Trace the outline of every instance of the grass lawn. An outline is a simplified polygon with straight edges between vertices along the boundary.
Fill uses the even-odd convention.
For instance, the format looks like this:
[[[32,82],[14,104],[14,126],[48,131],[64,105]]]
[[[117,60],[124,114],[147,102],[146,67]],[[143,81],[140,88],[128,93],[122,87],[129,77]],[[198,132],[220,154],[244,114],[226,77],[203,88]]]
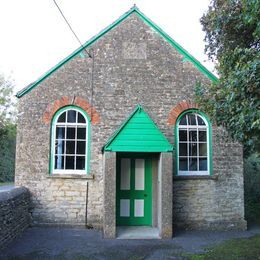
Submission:
[[[260,234],[258,234],[250,238],[236,239],[235,239],[227,241],[215,247],[211,248],[208,249],[206,253],[202,254],[196,254],[188,256],[188,259],[195,260],[204,260],[213,259],[230,260],[245,259],[260,260]]]
[[[15,184],[13,183],[15,182],[0,182],[0,186],[11,185]]]

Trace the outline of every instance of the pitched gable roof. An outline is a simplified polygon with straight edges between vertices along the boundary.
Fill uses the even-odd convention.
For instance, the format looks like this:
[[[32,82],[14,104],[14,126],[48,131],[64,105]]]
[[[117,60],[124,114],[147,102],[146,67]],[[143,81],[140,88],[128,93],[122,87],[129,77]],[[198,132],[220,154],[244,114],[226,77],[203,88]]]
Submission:
[[[85,43],[84,45],[80,47],[59,63],[54,67],[48,71],[40,78],[23,89],[16,94],[16,97],[20,98],[21,97],[30,91],[34,88],[54,72],[64,65],[67,62],[79,54],[86,48],[90,46],[100,38],[119,24],[132,14],[134,13],[157,32],[173,47],[181,54],[184,56],[185,60],[187,60],[194,64],[201,72],[214,82],[218,80],[216,76],[213,74],[196,59],[190,54],[159,27],[154,23],[147,17],[135,6],[127,12],[110,25],[103,30],[98,34]]]
[[[112,136],[108,141],[103,148],[104,151],[129,152],[169,152],[173,151],[173,147],[161,132],[153,121],[147,113],[143,109],[139,104],[134,111],[124,123],[119,128]]]

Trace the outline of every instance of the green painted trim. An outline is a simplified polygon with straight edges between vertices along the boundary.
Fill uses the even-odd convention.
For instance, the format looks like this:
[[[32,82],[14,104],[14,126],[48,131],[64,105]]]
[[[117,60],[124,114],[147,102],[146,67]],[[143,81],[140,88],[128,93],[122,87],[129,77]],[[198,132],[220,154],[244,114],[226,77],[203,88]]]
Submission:
[[[137,106],[133,112],[130,115],[121,125],[110,138],[104,146],[103,145],[102,151],[111,151],[113,150],[109,147],[124,128],[134,116],[137,113],[141,112],[141,111],[145,113],[151,122],[167,144],[166,149],[165,147],[163,151],[162,150],[161,148],[158,148],[158,150],[149,151],[134,151],[130,150],[127,148],[124,150],[114,150],[112,151],[121,152],[128,152],[126,151],[132,152],[172,152],[174,148],[173,147],[169,142],[165,136],[163,135],[158,127],[153,121],[150,117],[144,110],[141,105],[137,105]]]
[[[187,59],[192,62],[195,66],[211,80],[214,82],[218,82],[218,78],[205,67],[182,47],[167,34],[158,26],[154,23],[148,18],[135,6],[132,8],[114,22],[84,44],[83,47],[80,47],[73,52],[67,57],[60,62],[55,66],[48,71],[42,76],[34,82],[30,84],[19,92],[17,92],[16,97],[19,98],[29,92],[33,89],[44,80],[61,67],[67,62],[79,54],[82,57],[81,53],[84,49],[89,47],[100,38],[109,31],[115,27],[123,21],[129,16],[134,13],[156,31],[180,53]]]
[[[208,125],[208,133],[209,151],[209,175],[211,176],[213,173],[212,154],[212,126],[209,117],[204,113],[197,109],[188,109],[190,110],[186,110],[179,115],[176,121],[174,132],[175,134],[175,142],[176,152],[175,156],[176,162],[175,175],[178,175],[179,164],[178,155],[178,126],[181,119],[183,115],[193,112],[201,115],[207,121]]]
[[[87,132],[88,130],[88,145],[87,150],[88,148],[87,155],[87,159],[85,163],[86,165],[86,174],[89,174],[90,172],[90,167],[91,147],[90,145],[91,141],[91,128],[90,126],[91,122],[88,114],[80,107],[72,105],[67,106],[63,107],[57,111],[56,112],[53,117],[51,122],[50,141],[50,148],[49,169],[49,174],[52,175],[53,173],[53,159],[54,153],[53,140],[55,132],[54,122],[55,122],[57,117],[63,112],[69,109],[73,109],[78,111],[85,115],[88,121]]]

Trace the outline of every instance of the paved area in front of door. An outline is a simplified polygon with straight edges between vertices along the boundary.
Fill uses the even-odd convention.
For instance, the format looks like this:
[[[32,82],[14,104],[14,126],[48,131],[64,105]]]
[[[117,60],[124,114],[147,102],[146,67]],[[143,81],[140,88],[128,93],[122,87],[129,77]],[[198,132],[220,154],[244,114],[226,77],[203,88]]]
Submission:
[[[248,231],[214,232],[182,231],[175,234],[173,239],[167,240],[145,240],[103,239],[101,231],[71,228],[43,227],[34,227],[26,230],[21,237],[12,242],[6,249],[0,252],[0,259],[90,259],[171,259],[182,259],[181,253],[195,253],[202,252],[205,247],[212,246],[222,242],[228,239],[237,238],[244,238],[252,236],[260,232],[260,228],[254,228]]]

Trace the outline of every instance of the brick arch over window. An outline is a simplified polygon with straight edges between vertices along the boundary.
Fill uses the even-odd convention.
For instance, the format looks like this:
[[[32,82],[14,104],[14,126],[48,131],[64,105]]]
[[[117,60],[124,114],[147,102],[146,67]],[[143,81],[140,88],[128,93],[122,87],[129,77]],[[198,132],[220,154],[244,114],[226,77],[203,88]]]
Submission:
[[[61,108],[65,106],[72,105],[78,106],[79,107],[83,109],[89,116],[93,125],[97,125],[100,121],[100,116],[99,114],[94,107],[90,107],[92,106],[85,100],[79,97],[69,97],[65,96],[55,101],[51,104],[49,104],[45,111],[43,116],[43,120],[45,124],[50,124],[51,121],[55,113]]]
[[[184,100],[180,102],[176,105],[176,106],[172,108],[168,116],[168,122],[167,120],[168,125],[175,125],[177,119],[180,114],[184,111],[190,109],[194,109],[194,108],[198,109],[199,108],[198,104],[191,100]]]

